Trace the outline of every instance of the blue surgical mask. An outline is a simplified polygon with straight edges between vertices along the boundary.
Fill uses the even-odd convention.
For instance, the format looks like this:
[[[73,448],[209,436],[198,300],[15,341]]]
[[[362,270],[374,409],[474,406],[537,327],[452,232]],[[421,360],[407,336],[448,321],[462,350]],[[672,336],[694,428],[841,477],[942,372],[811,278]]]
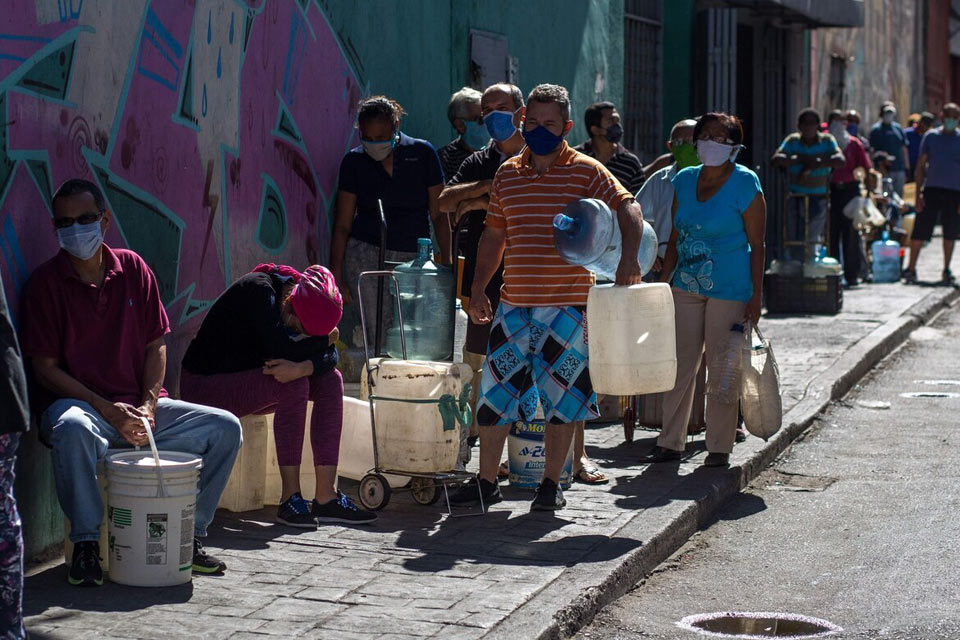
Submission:
[[[87,224],[80,224],[76,223],[68,227],[56,229],[60,246],[70,254],[81,260],[87,260],[93,257],[101,246],[103,239],[100,220]]]
[[[396,144],[397,138],[396,134],[387,141],[370,141],[361,139],[361,142],[367,155],[376,161],[382,161],[392,152]]]
[[[858,134],[858,124],[856,123],[849,123],[847,126],[847,131],[851,134],[849,135],[857,136]]]
[[[513,125],[514,112],[498,110],[488,113],[484,118],[484,123],[489,134],[495,141],[502,142],[513,136],[517,128]]]
[[[542,156],[546,156],[553,152],[564,138],[553,133],[543,126],[540,125],[532,130],[528,131],[524,129],[522,135],[527,145],[533,154]]]
[[[465,123],[465,130],[461,137],[463,142],[472,149],[476,151],[484,148],[489,142],[489,137],[485,126],[477,122],[469,121]]]

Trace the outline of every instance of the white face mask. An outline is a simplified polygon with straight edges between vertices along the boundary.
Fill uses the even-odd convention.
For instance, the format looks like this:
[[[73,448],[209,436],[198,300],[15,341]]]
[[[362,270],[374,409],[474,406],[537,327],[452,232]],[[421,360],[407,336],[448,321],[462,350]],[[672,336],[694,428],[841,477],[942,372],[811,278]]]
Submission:
[[[68,227],[56,229],[60,246],[69,253],[80,260],[87,260],[93,257],[102,244],[103,238],[100,220],[89,224],[82,224],[76,223]]]
[[[892,124],[896,115],[895,112],[887,112],[883,114],[882,119],[885,124]]]
[[[841,121],[835,121],[829,125],[829,132],[837,141],[841,148],[845,148],[849,143],[849,133],[843,125]]]
[[[739,145],[725,144],[716,142],[712,140],[698,140],[696,143],[697,154],[702,164],[706,166],[715,167],[723,165],[727,161],[734,161],[739,151]]]

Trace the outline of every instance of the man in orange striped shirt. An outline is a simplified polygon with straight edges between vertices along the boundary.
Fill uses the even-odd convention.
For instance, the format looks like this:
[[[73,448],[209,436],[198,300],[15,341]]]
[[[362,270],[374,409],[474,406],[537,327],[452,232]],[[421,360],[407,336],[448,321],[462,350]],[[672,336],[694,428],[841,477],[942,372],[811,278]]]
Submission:
[[[530,92],[526,114],[521,128],[527,147],[502,165],[493,182],[483,236],[480,243],[470,305],[470,316],[477,325],[493,322],[482,379],[482,396],[477,409],[477,422],[480,427],[480,460],[479,491],[487,505],[501,500],[496,472],[511,422],[533,421],[539,401],[547,423],[545,439],[546,457],[544,476],[530,509],[556,511],[567,504],[557,483],[578,421],[596,418],[599,414],[589,376],[585,329],[585,305],[595,277],[586,269],[566,263],[554,248],[552,219],[570,203],[583,198],[599,198],[617,212],[624,245],[615,283],[621,285],[640,284],[642,273],[637,259],[642,228],[641,207],[600,162],[570,148],[564,138],[571,128],[569,94],[562,86],[543,84]],[[495,315],[484,290],[503,258],[504,268],[501,300]],[[471,482],[455,496],[460,505],[477,499],[479,487]]]

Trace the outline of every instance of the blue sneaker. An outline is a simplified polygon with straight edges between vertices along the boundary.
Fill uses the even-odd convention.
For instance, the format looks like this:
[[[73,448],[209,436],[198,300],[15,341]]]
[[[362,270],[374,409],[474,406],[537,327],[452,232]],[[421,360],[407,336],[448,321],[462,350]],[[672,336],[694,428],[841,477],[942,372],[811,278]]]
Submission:
[[[298,492],[291,495],[286,501],[279,505],[276,520],[278,522],[293,527],[309,529],[315,529],[317,525],[316,519],[311,512],[311,506]]]
[[[358,508],[355,503],[343,493],[338,492],[339,497],[323,504],[313,499],[312,504],[312,513],[317,523],[371,524],[378,519],[376,514]]]

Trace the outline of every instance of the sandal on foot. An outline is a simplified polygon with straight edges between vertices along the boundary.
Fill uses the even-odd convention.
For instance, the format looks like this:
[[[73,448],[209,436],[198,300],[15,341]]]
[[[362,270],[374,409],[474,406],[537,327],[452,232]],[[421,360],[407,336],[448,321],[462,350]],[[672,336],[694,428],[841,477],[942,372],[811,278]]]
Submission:
[[[574,474],[576,481],[586,484],[597,485],[609,483],[609,478],[598,468],[594,466],[584,466]]]
[[[503,462],[498,468],[497,475],[498,480],[508,479],[509,475],[509,466],[507,462]]]

